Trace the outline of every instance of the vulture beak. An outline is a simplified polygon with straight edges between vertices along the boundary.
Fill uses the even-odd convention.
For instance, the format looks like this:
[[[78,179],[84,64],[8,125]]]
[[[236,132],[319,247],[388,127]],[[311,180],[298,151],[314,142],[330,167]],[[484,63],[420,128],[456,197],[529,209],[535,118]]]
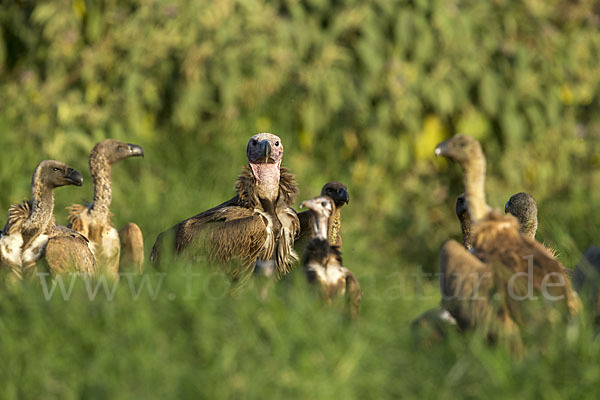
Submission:
[[[434,151],[435,156],[444,156],[447,150],[447,141],[445,141],[437,145]]]
[[[79,172],[72,168],[68,168],[67,171],[66,180],[71,184],[78,186],[82,186],[83,182],[83,178],[81,174]]]
[[[128,144],[128,149],[131,157],[135,156],[139,156],[144,157],[144,152],[142,147],[137,145],[132,144]]]
[[[261,160],[264,160],[264,163],[269,163],[269,161],[272,161],[271,157],[272,153],[272,148],[270,142],[267,140],[262,140],[260,144],[261,148],[261,152],[260,156]]]
[[[349,194],[346,188],[342,187],[340,187],[337,191],[338,202],[343,202],[347,204],[349,203]]]

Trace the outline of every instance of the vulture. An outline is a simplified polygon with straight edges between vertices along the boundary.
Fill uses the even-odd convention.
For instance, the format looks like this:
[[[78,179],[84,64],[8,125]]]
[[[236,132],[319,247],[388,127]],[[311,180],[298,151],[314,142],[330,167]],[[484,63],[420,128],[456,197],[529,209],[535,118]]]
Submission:
[[[320,195],[328,197],[334,201],[335,207],[335,213],[332,214],[328,223],[329,228],[328,233],[328,239],[331,245],[336,245],[342,248],[341,225],[341,210],[343,206],[349,203],[349,193],[346,186],[342,183],[336,181],[332,181],[325,184],[322,188]],[[300,235],[296,238],[294,246],[297,253],[303,257],[307,245],[314,235],[313,225],[314,213],[310,210],[306,210],[297,214],[300,222]]]
[[[94,187],[93,201],[88,205],[74,204],[70,207],[69,222],[69,227],[85,236],[91,243],[91,247],[99,265],[110,277],[117,279],[121,255],[121,242],[124,247],[124,261],[133,262],[140,273],[143,262],[143,237],[141,231],[137,225],[130,223],[118,233],[110,221],[111,215],[109,209],[112,199],[112,182],[111,177],[112,165],[127,158],[144,155],[143,148],[137,145],[128,144],[112,139],[105,139],[96,144],[89,154],[89,165]]]
[[[235,186],[236,194],[233,198],[215,207],[183,221],[159,235],[151,253],[151,263],[160,265],[167,253],[191,262],[216,263],[231,276],[234,281],[243,282],[253,271],[257,263],[273,266],[275,275],[279,277],[289,272],[297,259],[293,246],[295,237],[299,234],[300,224],[296,212],[291,208],[298,193],[294,176],[281,166],[284,150],[283,143],[279,137],[270,133],[260,133],[251,137],[246,148],[246,154],[249,166],[243,168]]]
[[[511,215],[503,215],[490,209],[485,200],[485,183],[486,161],[479,142],[470,136],[457,135],[436,146],[435,155],[444,156],[460,165],[464,174],[465,196],[472,225],[471,233],[472,245],[471,252],[454,240],[446,241],[440,252],[440,286],[442,294],[442,307],[451,313],[461,330],[483,326],[490,339],[507,339],[508,343],[519,346],[520,341],[519,326],[527,326],[525,300],[528,294],[544,299],[539,303],[546,306],[547,316],[555,315],[557,309],[570,316],[577,314],[581,307],[578,296],[574,291],[561,263],[551,256],[544,246],[519,231],[520,227],[518,220]],[[542,293],[542,285],[546,286],[546,293]],[[527,277],[527,283],[523,283],[523,277]]]
[[[309,283],[313,284],[318,283],[322,296],[330,304],[337,296],[347,296],[350,308],[350,314],[353,318],[357,318],[360,312],[361,292],[358,280],[351,271],[343,266],[341,251],[339,245],[330,243],[329,233],[331,229],[331,216],[335,214],[336,209],[334,200],[326,196],[322,196],[302,202],[301,207],[307,207],[313,215],[312,221],[314,234],[306,249],[303,260],[304,269]]]
[[[35,270],[36,262],[46,256],[49,268],[53,275],[59,274],[68,270],[74,270],[92,274],[95,269],[95,262],[89,248],[87,239],[72,230],[55,224],[53,213],[54,207],[54,188],[69,185],[81,186],[83,181],[82,175],[77,171],[61,162],[50,160],[44,160],[36,167],[31,181],[32,199],[10,207],[7,221],[0,234],[0,261],[3,265],[8,266],[17,277],[21,279],[32,274]],[[70,254],[70,259],[54,257],[55,251],[58,247],[63,252]],[[50,253],[47,252],[50,245]]]
[[[457,197],[456,204],[456,214],[461,224],[461,227],[464,247],[469,250],[472,248],[471,229],[472,223],[468,211],[465,194],[463,193]]]

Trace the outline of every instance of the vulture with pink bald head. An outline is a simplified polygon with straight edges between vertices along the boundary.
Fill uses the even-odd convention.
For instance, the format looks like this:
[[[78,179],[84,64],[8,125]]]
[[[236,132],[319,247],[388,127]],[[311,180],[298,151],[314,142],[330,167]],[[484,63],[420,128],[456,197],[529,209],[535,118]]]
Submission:
[[[232,278],[237,279],[248,276],[258,262],[266,262],[274,264],[276,274],[280,276],[290,271],[297,257],[293,249],[294,239],[299,231],[300,225],[297,215],[291,207],[298,193],[297,185],[293,176],[281,164],[284,150],[281,138],[270,133],[260,133],[251,137],[247,145],[246,152],[249,165],[243,169],[235,185],[236,195],[231,199],[213,208],[181,222],[159,235],[152,251],[151,262],[158,265],[167,253],[191,261],[204,261],[217,264],[231,274]]]

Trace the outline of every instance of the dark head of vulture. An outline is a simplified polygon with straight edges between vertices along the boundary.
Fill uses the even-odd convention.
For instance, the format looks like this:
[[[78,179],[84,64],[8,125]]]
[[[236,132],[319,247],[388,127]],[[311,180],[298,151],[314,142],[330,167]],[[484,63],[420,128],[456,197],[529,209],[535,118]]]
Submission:
[[[7,222],[2,230],[0,238],[0,261],[4,264],[10,266],[17,274],[21,275],[20,268],[28,268],[34,265],[42,256],[48,240],[49,233],[55,225],[53,216],[54,202],[54,195],[53,190],[58,187],[69,185],[81,186],[83,182],[82,174],[62,162],[51,160],[45,160],[40,163],[34,171],[31,183],[32,199],[23,203],[11,206]]]
[[[456,214],[458,218],[461,225],[462,234],[463,240],[463,245],[468,249],[472,249],[471,232],[471,225],[472,225],[467,206],[466,198],[464,192],[457,197],[456,204]]]
[[[542,302],[544,306],[563,308],[567,316],[578,313],[581,306],[577,295],[573,290],[561,264],[549,254],[544,246],[519,232],[519,222],[511,215],[503,215],[490,209],[485,200],[485,180],[486,162],[479,142],[470,136],[457,135],[437,146],[434,154],[444,156],[458,163],[463,171],[467,206],[472,222],[472,248],[470,252],[454,241],[448,241],[442,248],[440,255],[442,306],[450,312],[462,329],[479,326],[492,319],[501,322],[496,325],[513,334],[518,327],[528,322],[523,316],[525,304],[530,302],[518,301],[514,298],[527,294],[530,287],[516,285],[509,279],[517,274],[530,274],[534,293],[545,300],[550,298],[555,300]],[[503,300],[498,304],[499,310],[493,311],[489,306],[490,294]],[[542,281],[548,290],[542,294]],[[516,296],[505,295],[511,289]],[[538,318],[546,315],[538,312]],[[514,284],[509,289],[510,281]]]
[[[538,210],[536,201],[532,196],[524,192],[522,192],[514,195],[509,199],[505,206],[505,213],[510,214],[516,217],[520,224],[520,231],[524,234],[532,238],[535,238],[538,226]]]
[[[279,137],[270,133],[260,133],[251,137],[246,146],[248,166],[244,167],[235,185],[236,195],[231,199],[213,208],[181,222],[169,230],[160,234],[152,250],[151,260],[155,265],[160,263],[160,259],[171,249],[173,254],[196,262],[205,259],[214,264],[215,261],[237,281],[242,282],[241,277],[247,277],[254,268],[257,262],[274,265],[276,275],[280,276],[290,271],[293,264],[297,258],[293,248],[294,239],[300,229],[297,215],[291,207],[298,192],[294,176],[281,166],[284,151],[283,143]]]
[[[110,221],[111,215],[109,210],[112,200],[112,180],[111,176],[112,166],[122,160],[132,157],[145,156],[142,147],[112,139],[106,139],[97,143],[91,151],[89,158],[89,165],[94,187],[94,195],[92,203],[86,205],[74,204],[70,207],[70,227],[88,238],[98,263],[108,274],[114,278],[118,276],[121,248],[121,241],[119,234]],[[124,252],[133,251],[137,253],[128,258],[143,261],[143,239],[141,235],[141,230],[136,226],[138,235],[133,246],[128,243],[124,243]],[[129,237],[125,235],[124,239],[129,241]],[[139,270],[141,265],[136,266]]]
[[[326,196],[322,196],[313,199],[304,201],[300,206],[308,208],[313,215],[313,238],[308,244],[304,257],[303,263],[308,281],[312,284],[318,284],[325,300],[330,304],[337,296],[347,296],[351,316],[355,318],[360,314],[361,291],[358,281],[352,272],[343,266],[341,251],[339,246],[331,245],[328,238],[330,216],[334,214],[336,209],[334,200]]]

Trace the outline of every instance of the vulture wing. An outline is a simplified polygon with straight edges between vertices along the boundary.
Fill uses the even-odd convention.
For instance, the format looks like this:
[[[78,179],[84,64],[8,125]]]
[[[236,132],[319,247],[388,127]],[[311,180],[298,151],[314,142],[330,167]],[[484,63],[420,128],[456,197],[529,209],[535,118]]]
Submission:
[[[54,226],[51,232],[45,251],[45,258],[50,272],[53,276],[60,275],[71,272],[77,272],[86,274],[92,276],[97,273],[96,260],[89,246],[90,242],[85,236],[71,229],[61,226]]]
[[[493,275],[492,268],[485,264],[456,241],[450,240],[444,244],[440,252],[440,287],[442,295],[442,307],[450,312],[462,329],[477,327],[486,320],[489,311],[488,302],[489,293],[493,285]]]
[[[360,313],[361,301],[362,296],[360,286],[358,281],[355,275],[349,270],[344,268],[346,275],[345,279],[346,283],[346,294],[348,298],[350,309],[350,311],[352,318],[357,319]]]
[[[121,266],[126,265],[135,266],[138,272],[142,274],[144,258],[144,252],[143,235],[139,226],[134,223],[129,223],[120,230],[119,234],[121,245],[121,252],[122,256],[120,262]]]
[[[241,261],[247,268],[251,267],[252,262],[258,258],[262,251],[268,235],[273,233],[268,229],[272,224],[270,217],[260,211],[256,211],[237,205],[238,196],[214,208],[197,215],[182,222],[167,231],[160,234],[152,250],[151,259],[152,263],[160,263],[163,254],[163,247],[167,246],[165,253],[171,248],[178,254],[183,254],[185,258],[194,260],[208,256],[208,260],[213,260],[221,262]]]

